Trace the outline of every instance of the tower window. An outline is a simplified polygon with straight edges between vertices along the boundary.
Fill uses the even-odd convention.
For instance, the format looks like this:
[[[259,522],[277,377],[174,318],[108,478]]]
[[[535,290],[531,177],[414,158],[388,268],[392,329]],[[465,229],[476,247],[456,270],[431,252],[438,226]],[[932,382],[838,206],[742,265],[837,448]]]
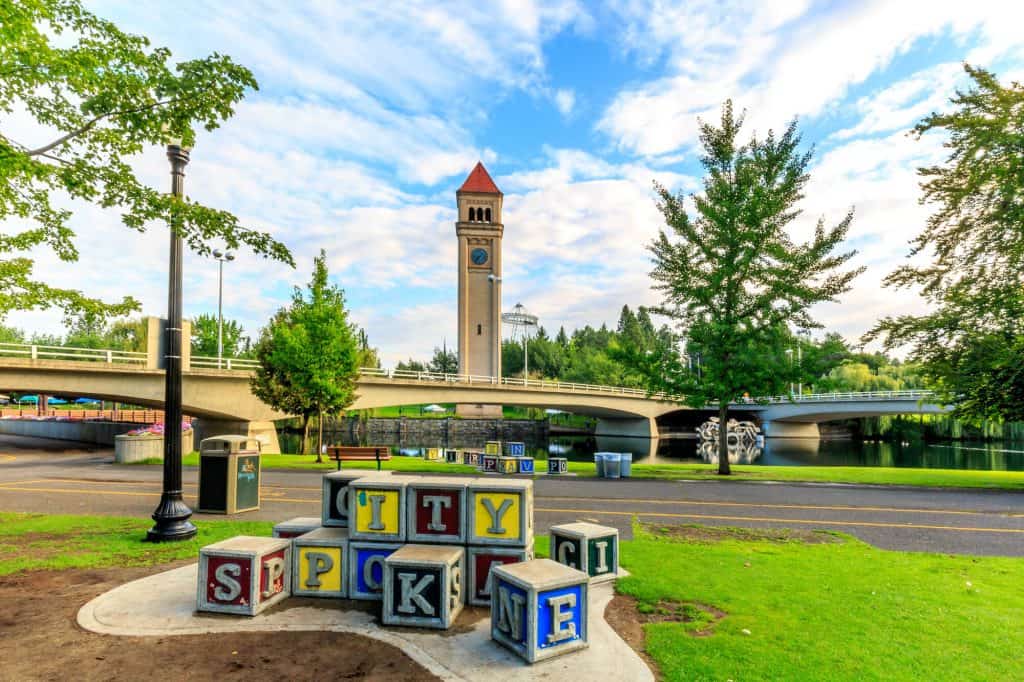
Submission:
[[[491,221],[491,209],[486,207],[485,212],[485,222],[490,223]]]
[[[474,222],[476,219],[476,210],[474,207],[470,207],[469,210],[469,218],[468,218],[470,222]]]
[[[477,327],[477,335],[482,335],[482,324],[478,324]]]

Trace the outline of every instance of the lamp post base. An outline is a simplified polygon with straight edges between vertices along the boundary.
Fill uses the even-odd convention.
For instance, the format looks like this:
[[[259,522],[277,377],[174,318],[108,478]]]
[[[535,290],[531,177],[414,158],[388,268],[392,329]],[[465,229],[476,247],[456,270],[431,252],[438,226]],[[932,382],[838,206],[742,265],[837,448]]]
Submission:
[[[146,542],[168,542],[189,540],[197,535],[197,529],[189,520],[193,511],[182,501],[180,493],[174,494],[164,493],[159,504],[152,517],[156,523],[147,533]]]

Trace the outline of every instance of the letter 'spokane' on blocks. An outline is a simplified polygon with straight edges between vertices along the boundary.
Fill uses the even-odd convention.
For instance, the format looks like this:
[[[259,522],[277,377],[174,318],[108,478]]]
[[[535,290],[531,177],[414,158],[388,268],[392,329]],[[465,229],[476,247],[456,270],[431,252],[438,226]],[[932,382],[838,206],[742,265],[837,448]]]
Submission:
[[[532,547],[533,535],[533,482],[529,480],[500,480],[477,478],[470,481],[467,493],[467,507],[469,514],[467,522],[467,544],[481,546]]]
[[[349,486],[353,481],[370,476],[390,475],[391,471],[387,470],[376,472],[358,471],[351,470],[332,472],[324,475],[322,481],[322,502],[321,525],[332,527],[349,527],[349,505],[348,498]]]
[[[382,622],[387,625],[400,625],[448,629],[464,606],[464,584],[463,580],[464,552],[461,547],[451,546],[407,544],[385,559],[384,594],[382,609]]]
[[[405,511],[407,483],[418,477],[397,477],[372,475],[350,482],[349,487],[349,538],[356,540],[369,540],[385,542],[403,542],[406,538],[406,524]]]
[[[291,584],[291,539],[237,536],[201,548],[199,557],[197,595],[197,610],[203,611],[244,615],[254,615],[289,596]]]
[[[548,559],[536,559],[531,561],[495,567],[492,571],[491,634],[492,638],[531,663],[587,647],[588,581],[586,574]]]
[[[304,534],[321,527],[321,519],[316,517],[298,517],[282,522],[275,525],[272,531],[272,537],[290,539]]]
[[[409,477],[406,492],[406,539],[410,542],[464,544],[466,535],[466,492],[468,477]]]
[[[469,546],[466,550],[466,569],[467,573],[466,592],[467,603],[480,606],[489,606],[492,598],[493,575],[491,569],[498,566],[526,561],[534,559],[532,549],[519,548],[479,547]]]
[[[618,572],[618,560],[619,534],[616,528],[590,523],[581,522],[551,526],[550,556],[559,563],[582,571],[589,576],[591,582],[600,582],[616,579]]]
[[[346,566],[348,559],[348,530],[343,528],[322,527],[309,532],[293,540],[292,555],[292,594],[298,596],[308,596],[338,598],[347,597],[348,585]]]
[[[349,599],[376,601],[381,600],[383,595],[385,559],[404,545],[391,543],[357,542],[351,540],[349,544],[348,575],[348,595]]]

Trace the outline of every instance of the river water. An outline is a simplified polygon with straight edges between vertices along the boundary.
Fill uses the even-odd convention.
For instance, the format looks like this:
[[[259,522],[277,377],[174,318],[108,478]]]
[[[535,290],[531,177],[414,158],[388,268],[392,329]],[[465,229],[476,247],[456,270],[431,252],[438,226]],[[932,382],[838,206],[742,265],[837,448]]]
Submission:
[[[763,465],[814,466],[865,466],[1024,471],[1024,442],[968,442],[926,443],[922,442],[890,443],[849,440],[775,439],[765,439],[763,447],[751,446],[731,450],[731,462]],[[576,461],[592,461],[594,452],[631,452],[635,463],[691,463],[717,461],[714,448],[695,439],[651,439],[583,436],[553,436],[545,441],[527,442],[528,452],[534,456],[557,455]],[[396,455],[420,456],[425,448],[436,447],[484,449],[484,441],[460,439],[456,442],[421,443],[417,442],[382,442],[373,444],[391,446]],[[280,434],[282,448],[287,452],[296,452],[299,438],[294,434],[285,432]]]

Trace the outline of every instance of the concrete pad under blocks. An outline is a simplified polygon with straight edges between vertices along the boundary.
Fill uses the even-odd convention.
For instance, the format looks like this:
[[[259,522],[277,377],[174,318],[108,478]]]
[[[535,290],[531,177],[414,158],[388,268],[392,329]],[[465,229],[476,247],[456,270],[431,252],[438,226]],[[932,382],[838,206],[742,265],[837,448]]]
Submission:
[[[463,608],[464,598],[464,552],[462,547],[449,546],[407,544],[387,557],[385,561],[384,586],[382,609],[382,622],[387,625],[398,625],[444,629],[449,628]]]
[[[197,588],[196,609],[202,611],[253,616],[290,595],[291,579],[291,539],[238,536],[200,548]]]

